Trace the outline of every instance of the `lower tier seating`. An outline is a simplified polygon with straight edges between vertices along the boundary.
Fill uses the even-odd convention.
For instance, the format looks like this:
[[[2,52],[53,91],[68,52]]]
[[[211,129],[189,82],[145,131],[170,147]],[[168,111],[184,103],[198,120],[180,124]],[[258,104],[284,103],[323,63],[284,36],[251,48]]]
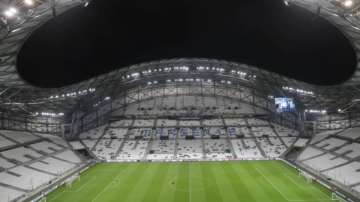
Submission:
[[[310,143],[297,158],[298,162],[310,169],[317,174],[321,173],[327,179],[342,185],[352,191],[360,191],[360,144],[356,142],[357,136],[350,136],[349,134],[358,130],[352,129],[347,129],[342,132],[333,130],[329,131],[325,131],[314,136]]]

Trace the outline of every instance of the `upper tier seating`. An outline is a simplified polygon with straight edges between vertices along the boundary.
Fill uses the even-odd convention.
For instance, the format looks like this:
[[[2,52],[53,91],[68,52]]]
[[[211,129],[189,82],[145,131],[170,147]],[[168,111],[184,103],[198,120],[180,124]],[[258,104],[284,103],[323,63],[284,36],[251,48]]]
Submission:
[[[355,140],[355,139],[360,138],[360,127],[355,127],[357,128],[350,128],[345,130],[338,134],[338,136],[339,136]]]
[[[5,148],[16,144],[16,143],[0,135],[0,149],[3,148]]]
[[[82,161],[74,152],[70,150],[66,150],[66,151],[60,153],[54,156],[57,158],[74,163],[81,163]]]
[[[43,138],[45,138],[56,144],[66,148],[69,148],[69,144],[64,139],[60,137],[48,134],[37,134],[37,136],[39,136]]]
[[[310,144],[313,144],[319,142],[324,139],[331,135],[332,135],[340,131],[341,130],[329,130],[331,131],[326,131],[319,133],[315,135],[314,136],[311,141]]]
[[[339,157],[335,157],[337,156],[327,153],[320,156],[307,160],[303,161],[303,163],[309,166],[314,169],[319,171],[323,171],[327,169],[332,168],[334,167],[345,163],[348,162],[346,159]]]
[[[15,173],[16,175],[5,172],[1,172],[0,175],[0,183],[1,183],[27,190],[32,190],[38,187],[47,183],[55,178],[55,176],[53,175],[46,174],[23,166],[19,166],[10,170],[11,173]]]
[[[330,150],[338,147],[343,145],[347,143],[347,141],[341,139],[335,138],[329,138],[324,140],[323,140],[315,145],[316,147],[321,148],[326,150]]]
[[[295,142],[294,146],[297,147],[305,147],[306,145],[309,141],[309,139],[307,138],[300,138]]]
[[[350,158],[355,158],[360,156],[360,144],[358,143],[351,143],[353,144],[349,144],[344,146],[339,149],[334,151],[334,152],[338,154],[342,154],[346,153],[345,157],[346,156]]]
[[[37,162],[31,164],[30,167],[31,167],[48,172],[54,174],[59,175],[75,167],[75,164],[73,164],[66,162],[50,157]]]
[[[350,190],[360,192],[360,164],[359,160],[360,156],[360,144],[355,141],[357,135],[354,133],[358,130],[350,128],[342,132],[333,130],[323,132],[314,136],[313,139],[298,158],[300,162],[319,172],[335,182],[342,184],[343,186],[347,186]],[[333,134],[340,132],[339,134],[335,135]],[[344,140],[345,137],[348,140]]]
[[[350,186],[356,184],[360,182],[360,162],[353,162],[343,166],[329,170],[329,171],[324,172],[324,174],[333,179],[345,185]]]
[[[108,125],[103,125],[105,126],[101,126],[97,128],[89,130],[89,131],[84,132],[79,135],[79,138],[84,139],[97,139],[101,137],[104,133],[104,131],[107,126]]]
[[[18,147],[13,149],[1,152],[1,154],[2,156],[7,158],[8,159],[12,159],[21,162],[27,162],[43,156],[39,153],[33,150],[23,147]]]
[[[3,169],[10,168],[16,166],[16,164],[10,162],[5,159],[1,158],[0,159],[0,168],[5,168]]]
[[[314,157],[324,153],[324,152],[319,149],[312,147],[313,146],[309,146],[299,155],[298,160],[300,160],[300,161]]]
[[[39,137],[34,135],[29,132],[21,131],[16,131],[4,130],[0,130],[0,134],[1,134],[14,141],[14,142],[25,143],[40,139],[39,138]]]
[[[0,187],[0,202],[7,202],[12,201],[18,198],[24,194],[26,192],[23,192],[16,190],[1,186]]]
[[[0,202],[17,201],[22,197],[26,196],[27,192],[38,188],[43,185],[47,185],[56,178],[61,175],[78,166],[77,163],[81,163],[82,161],[74,152],[70,150],[67,142],[61,138],[53,135],[45,134],[40,134],[34,135],[28,132],[11,131],[3,130],[0,133],[0,147],[2,150],[0,153]]]
[[[104,134],[103,138],[108,138],[108,139],[112,138],[119,139],[124,139],[128,132],[128,129],[126,128],[110,128],[105,131],[105,136]]]
[[[34,149],[35,150],[43,152],[49,154],[65,149],[55,144],[48,141],[44,141],[36,143],[30,145],[30,147]]]

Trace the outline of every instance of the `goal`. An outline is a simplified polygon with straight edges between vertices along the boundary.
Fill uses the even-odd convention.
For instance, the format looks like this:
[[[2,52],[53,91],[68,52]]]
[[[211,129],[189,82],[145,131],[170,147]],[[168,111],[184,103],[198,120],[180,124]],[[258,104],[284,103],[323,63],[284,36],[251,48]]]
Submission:
[[[71,188],[74,182],[79,181],[80,181],[80,175],[76,175],[72,176],[65,180],[65,185],[67,188]]]
[[[305,172],[300,170],[299,172],[299,176],[305,178],[305,179],[308,183],[312,183],[314,181],[314,177],[311,175]]]

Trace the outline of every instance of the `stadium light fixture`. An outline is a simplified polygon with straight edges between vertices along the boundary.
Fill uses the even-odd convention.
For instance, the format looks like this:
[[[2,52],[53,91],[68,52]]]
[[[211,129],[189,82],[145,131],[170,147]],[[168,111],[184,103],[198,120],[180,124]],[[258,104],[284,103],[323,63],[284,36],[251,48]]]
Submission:
[[[289,6],[290,5],[288,0],[284,0],[284,4],[287,6]]]
[[[5,16],[9,18],[11,18],[15,16],[18,12],[16,8],[12,7],[11,7],[7,9],[4,13]]]
[[[348,8],[349,8],[353,5],[353,1],[351,0],[345,0],[343,3],[344,6]]]
[[[34,1],[32,0],[24,0],[24,4],[28,6],[33,6],[34,5]]]

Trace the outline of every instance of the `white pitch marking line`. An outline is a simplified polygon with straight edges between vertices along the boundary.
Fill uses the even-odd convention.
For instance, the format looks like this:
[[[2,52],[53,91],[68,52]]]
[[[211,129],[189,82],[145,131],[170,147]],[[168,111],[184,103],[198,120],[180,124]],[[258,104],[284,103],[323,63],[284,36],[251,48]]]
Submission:
[[[189,176],[188,174],[189,180],[189,202],[191,202],[191,179],[190,174],[191,176],[190,167],[190,163],[189,166]]]
[[[109,188],[110,188],[114,181],[117,180],[117,179],[120,175],[121,174],[125,171],[124,170],[127,170],[126,169],[122,170],[120,173],[119,171],[119,174],[115,176],[111,182],[106,185],[108,186],[105,186],[103,190],[96,195],[94,199],[92,199],[92,202],[96,201],[99,196]]]
[[[325,202],[329,200],[327,199],[323,199],[323,198],[308,200],[304,200],[298,199],[300,200],[294,199],[289,199],[275,186],[274,185],[266,176],[266,175],[263,174],[261,170],[256,167],[255,169],[259,172],[272,187],[279,192],[282,197],[286,200],[290,202],[318,202],[325,201]]]
[[[90,179],[85,183],[82,185],[77,189],[73,191],[63,191],[65,192],[69,192],[70,193],[75,192],[73,193],[78,192],[79,192],[87,185],[91,182],[95,180],[96,178],[96,176],[92,177],[90,178],[92,179]]]

